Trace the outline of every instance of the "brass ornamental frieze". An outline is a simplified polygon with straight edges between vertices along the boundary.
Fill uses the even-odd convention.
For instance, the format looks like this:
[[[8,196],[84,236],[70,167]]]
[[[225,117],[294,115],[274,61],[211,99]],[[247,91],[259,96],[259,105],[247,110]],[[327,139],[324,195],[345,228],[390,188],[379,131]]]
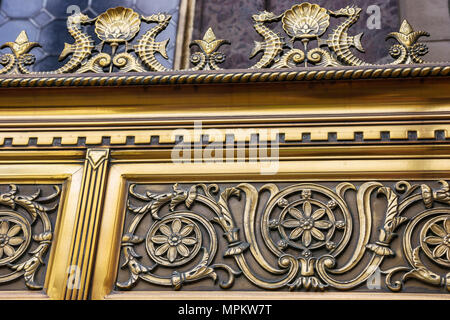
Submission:
[[[197,72],[204,70],[223,70],[218,66],[227,58],[218,49],[229,41],[217,38],[210,27],[201,40],[194,40],[190,46],[200,48],[190,56],[191,68],[180,70],[173,70],[163,66],[160,59],[168,59],[166,48],[170,39],[156,41],[157,36],[170,24],[171,16],[164,13],[156,13],[150,16],[141,16],[130,8],[119,7],[110,9],[94,18],[82,13],[76,13],[69,17],[67,23],[68,32],[75,41],[71,44],[66,43],[60,57],[61,61],[68,60],[62,67],[46,72],[32,72],[27,68],[36,61],[30,50],[41,45],[29,40],[25,30],[13,41],[5,43],[1,48],[9,48],[12,52],[0,55],[1,73],[9,78],[0,77],[0,86],[56,86],[158,84],[229,82],[241,82],[351,79],[388,77],[445,76],[450,72],[447,64],[433,63],[423,66],[427,62],[422,58],[428,51],[426,44],[419,42],[420,38],[430,35],[424,31],[417,31],[404,19],[399,31],[388,34],[387,38],[394,38],[398,42],[388,50],[394,61],[385,65],[370,64],[355,54],[354,50],[364,53],[363,34],[353,35],[350,28],[359,20],[362,10],[354,5],[334,11],[303,1],[280,14],[264,11],[253,15],[254,29],[264,40],[255,44],[254,50],[249,54],[252,59],[262,52],[261,56],[247,72],[225,71],[210,75]],[[96,73],[102,76],[89,76],[53,77],[62,74],[75,74]],[[280,23],[285,34],[281,35],[268,26],[273,23]],[[296,69],[290,72],[278,71],[251,71],[265,68],[274,69]],[[151,28],[142,35],[138,35],[143,24],[151,24]],[[95,30],[96,39],[86,33],[85,27]],[[338,21],[338,25],[332,29],[329,24],[332,19]],[[152,75],[153,71],[162,75]],[[31,75],[31,79],[22,76]]]
[[[204,183],[189,185],[150,185],[129,183],[127,209],[121,245],[121,270],[116,285],[116,290],[181,290],[264,290],[325,291],[342,290],[398,292],[424,292],[445,293],[450,291],[450,188],[446,180],[436,181],[394,181],[287,183],[248,183],[224,184]]]

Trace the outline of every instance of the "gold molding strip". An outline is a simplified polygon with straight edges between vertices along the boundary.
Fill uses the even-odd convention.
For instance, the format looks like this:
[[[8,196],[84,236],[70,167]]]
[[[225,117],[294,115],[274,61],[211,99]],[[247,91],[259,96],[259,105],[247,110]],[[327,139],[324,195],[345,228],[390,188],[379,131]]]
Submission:
[[[88,149],[86,157],[82,183],[78,204],[77,215],[71,249],[69,268],[66,279],[66,285],[64,298],[70,300],[79,300],[88,298],[89,288],[94,260],[95,248],[96,248],[98,227],[103,203],[108,163],[109,153],[109,149]]]
[[[221,71],[208,71],[188,72],[184,71],[157,73],[119,74],[112,76],[102,76],[91,74],[84,75],[74,74],[53,77],[45,76],[0,76],[0,88],[35,87],[81,87],[104,86],[179,85],[233,83],[287,82],[294,81],[325,81],[371,79],[406,78],[445,77],[450,76],[450,64],[424,64],[392,67],[388,66],[369,67],[315,68],[310,68],[306,71],[301,69],[286,71],[249,71],[231,70],[227,72]]]
[[[116,291],[104,297],[105,300],[188,300],[192,301],[217,300],[239,300],[243,301],[248,300],[258,301],[271,300],[364,300],[392,300],[396,301],[407,300],[413,300],[417,301],[424,300],[450,300],[449,295],[441,294],[409,293],[401,293],[403,294],[391,293],[357,292],[358,293],[326,292],[278,292],[274,295],[272,292],[246,291],[222,291],[213,295],[210,293],[205,295],[205,291],[187,291],[183,292],[163,291],[152,292],[151,296],[148,292],[140,292],[136,291],[130,292],[118,292]]]
[[[252,135],[258,134],[261,141],[270,140],[275,141],[278,135],[284,135],[284,142],[302,142],[305,134],[309,135],[312,142],[328,142],[330,134],[336,134],[336,141],[355,141],[355,133],[359,133],[364,141],[374,141],[381,140],[383,133],[388,133],[391,140],[408,140],[409,132],[415,132],[418,139],[435,139],[437,130],[443,132],[443,139],[450,138],[450,124],[442,123],[443,124],[389,125],[379,126],[375,125],[353,126],[286,127],[254,128],[245,128],[191,129],[186,129],[178,132],[174,129],[164,130],[120,130],[60,131],[24,132],[0,132],[0,145],[5,145],[5,139],[11,139],[10,145],[16,147],[27,147],[30,143],[30,139],[36,139],[35,146],[52,146],[55,139],[60,139],[61,146],[76,146],[80,138],[84,138],[87,145],[101,145],[104,138],[109,138],[109,145],[126,145],[128,136],[134,138],[134,145],[152,144],[152,137],[158,137],[160,144],[175,144],[177,137],[183,137],[183,141],[190,142],[225,142],[227,136],[234,135],[233,141],[226,142],[249,142]],[[207,135],[209,140],[204,140]]]

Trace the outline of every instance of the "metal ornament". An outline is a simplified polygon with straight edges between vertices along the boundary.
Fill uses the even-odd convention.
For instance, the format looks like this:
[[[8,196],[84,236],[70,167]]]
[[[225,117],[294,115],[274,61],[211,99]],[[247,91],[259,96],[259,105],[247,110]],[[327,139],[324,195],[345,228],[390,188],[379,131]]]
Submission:
[[[434,286],[443,287],[450,291],[450,274],[437,273],[430,263],[446,268],[450,268],[450,207],[450,194],[448,182],[441,181],[443,188],[433,192],[428,185],[412,185],[406,181],[398,181],[393,189],[380,182],[369,181],[358,187],[348,182],[342,182],[332,189],[319,184],[303,183],[289,186],[281,190],[272,182],[257,189],[253,184],[243,183],[221,190],[217,184],[196,184],[185,190],[175,184],[171,193],[155,194],[148,190],[143,194],[135,191],[136,185],[132,184],[129,189],[128,212],[133,218],[122,239],[122,253],[126,259],[122,267],[129,269],[130,275],[128,281],[115,283],[119,289],[129,290],[140,280],[162,286],[171,286],[178,291],[184,284],[209,278],[216,280],[219,276],[216,269],[224,269],[227,275],[219,284],[222,289],[232,288],[236,276],[242,275],[259,288],[269,290],[287,288],[291,290],[325,290],[332,288],[339,290],[354,289],[370,279],[377,269],[384,275],[386,289],[396,292],[401,290],[411,278]],[[391,245],[398,234],[407,263],[387,270],[383,268],[383,261],[402,253]],[[380,225],[375,221],[371,201],[375,193],[385,198],[386,208]],[[227,245],[219,255],[233,259],[240,270],[235,270],[232,265],[213,263],[219,247],[217,239],[221,236],[225,237]],[[148,255],[154,263],[148,266],[140,263],[135,247],[145,241]],[[229,203],[232,197],[246,200],[242,212],[233,212]],[[152,222],[145,238],[137,231],[145,216],[150,216]],[[357,216],[352,215],[346,195],[351,192],[355,193]],[[426,207],[424,211],[412,217],[408,210],[413,204]],[[171,276],[158,275],[159,266],[175,270]],[[195,204],[209,208],[211,216],[204,212],[197,212]],[[270,277],[258,272],[251,261],[255,261]],[[270,195],[261,203],[260,194],[267,190]],[[263,206],[261,218],[257,219],[258,202]],[[217,223],[222,232],[216,232],[210,221]],[[434,202],[440,202],[447,206],[431,208]],[[136,206],[130,201],[134,198],[144,205]],[[429,258],[426,265],[423,261],[421,251]],[[392,280],[397,273],[403,274],[399,280]],[[185,265],[193,261],[199,261],[187,269]],[[208,241],[202,238],[202,228],[207,235]],[[169,212],[162,213],[163,206],[168,206]],[[235,222],[238,216],[243,218],[242,223]],[[399,234],[400,227],[405,225],[405,231]],[[275,257],[279,265],[271,264]],[[353,232],[356,220],[358,228]]]
[[[35,276],[39,269],[44,263],[45,256],[52,242],[53,236],[53,228],[48,214],[56,209],[59,203],[51,207],[47,207],[43,204],[50,202],[55,199],[60,195],[61,190],[59,186],[53,186],[55,192],[49,196],[45,197],[40,197],[41,190],[39,188],[33,195],[20,195],[18,186],[11,184],[9,191],[0,195],[0,204],[8,206],[12,210],[4,210],[0,211],[0,266],[6,266],[12,270],[12,272],[0,276],[0,283],[5,283],[10,282],[23,276],[26,285],[29,289],[38,290],[42,289],[43,285],[35,281]],[[32,226],[39,221],[42,226],[42,232],[33,235]],[[16,263],[26,252],[32,256],[20,263]],[[27,214],[25,214],[15,210],[16,206],[23,208]],[[31,242],[37,242],[37,247],[31,250],[31,247]]]
[[[28,52],[40,44],[29,41],[24,30],[15,41],[6,43],[2,47],[9,47],[13,53],[0,56],[0,64],[5,66],[0,70],[0,74],[32,74],[36,75],[74,73],[146,72],[165,72],[173,70],[164,66],[161,59],[168,59],[166,49],[170,39],[156,42],[156,37],[167,28],[171,19],[171,15],[159,13],[148,16],[141,16],[130,8],[119,7],[108,10],[93,19],[84,14],[77,13],[69,17],[67,23],[68,31],[75,41],[73,44],[66,44],[60,56],[60,62],[70,57],[65,66],[49,72],[31,72],[26,68],[35,62],[34,56]],[[257,42],[249,58],[254,58],[260,52],[264,53],[249,69],[274,68],[307,68],[311,66],[331,67],[348,66],[372,66],[355,55],[353,49],[364,52],[362,41],[363,34],[351,35],[348,30],[360,19],[361,8],[350,6],[334,11],[306,2],[294,6],[279,15],[265,11],[252,16],[255,31],[265,40]],[[387,38],[395,38],[399,43],[390,48],[389,53],[396,60],[389,65],[416,64],[426,63],[421,57],[428,52],[427,46],[417,41],[421,37],[430,35],[423,31],[414,31],[410,24],[405,20],[402,24],[399,32],[390,33]],[[231,43],[226,40],[217,39],[210,27],[202,40],[194,40],[190,46],[198,46],[201,51],[192,54],[190,60],[194,66],[185,71],[220,70],[219,64],[225,61],[225,55],[217,51],[221,45]],[[287,43],[282,36],[269,28],[266,23],[281,22],[283,30],[290,39]],[[97,45],[84,30],[84,26],[95,24],[95,33],[100,41]],[[332,18],[339,19],[344,17],[344,21],[326,36]],[[142,23],[157,24],[140,36]],[[301,41],[303,46],[295,47],[296,41]],[[105,52],[106,45],[111,48]]]

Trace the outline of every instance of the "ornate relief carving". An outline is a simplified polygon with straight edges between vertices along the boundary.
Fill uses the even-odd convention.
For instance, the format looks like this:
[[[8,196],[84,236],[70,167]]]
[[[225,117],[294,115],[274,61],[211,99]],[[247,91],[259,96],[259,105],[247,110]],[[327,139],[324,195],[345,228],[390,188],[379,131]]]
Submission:
[[[432,184],[413,185],[403,180],[395,184],[374,182],[360,183],[343,182],[331,184],[303,183],[279,186],[273,183],[263,184],[240,183],[235,185],[199,184],[184,188],[175,183],[170,193],[154,193],[147,186],[131,184],[129,190],[127,221],[122,242],[123,267],[131,273],[127,281],[117,281],[118,289],[130,289],[141,280],[157,286],[165,286],[177,289],[190,282],[199,282],[206,278],[221,279],[220,288],[232,288],[237,276],[262,289],[315,290],[359,290],[378,270],[385,280],[383,290],[399,291],[408,289],[408,280],[413,279],[437,288],[443,287],[450,291],[450,208],[441,190],[432,192]],[[429,202],[427,193],[422,190],[429,190],[440,207]],[[146,257],[137,253],[144,241]],[[225,244],[220,241],[221,237],[225,237]],[[148,265],[140,261],[152,261]],[[218,272],[219,268],[227,272]]]
[[[58,205],[57,200],[60,194],[60,186],[53,186],[53,193],[48,196],[41,197],[41,189],[37,189],[35,193],[29,195],[25,195],[21,193],[17,185],[11,184],[8,192],[0,194],[0,205],[11,208],[9,209],[0,209],[0,269],[2,273],[0,276],[0,284],[4,283],[8,283],[23,276],[25,281],[26,286],[30,289],[42,289],[42,280],[36,281],[36,275],[39,269],[44,263],[45,257],[52,242],[53,234],[53,223],[48,214],[54,213]],[[50,203],[50,207],[44,204]]]
[[[4,66],[0,71],[0,74],[29,74],[30,72],[26,67],[26,65],[31,65],[34,63],[35,59],[34,55],[28,53],[35,47],[41,46],[35,42],[29,42],[28,37],[25,31],[22,31],[14,42],[8,42],[2,45],[0,48],[4,48],[8,47],[12,52],[12,54],[5,54],[0,57],[0,64]]]
[[[353,48],[363,53],[362,34],[350,35],[349,30],[360,18],[361,8],[350,6],[334,11],[307,2],[303,2],[292,7],[280,15],[265,11],[252,16],[255,31],[265,39],[261,42],[255,42],[255,47],[250,57],[252,58],[262,51],[264,55],[250,68],[287,68],[317,66],[328,67],[351,66],[368,66],[372,65],[354,55]],[[166,48],[170,39],[156,42],[156,38],[169,24],[172,16],[162,13],[157,13],[150,16],[141,16],[131,9],[122,7],[109,9],[95,18],[91,18],[84,14],[77,13],[69,17],[67,24],[68,31],[75,41],[73,44],[66,44],[60,56],[60,61],[71,55],[67,63],[59,69],[41,74],[83,73],[90,72],[99,73],[112,72],[114,68],[120,72],[173,71],[163,65],[159,59],[168,59]],[[405,19],[399,31],[389,34],[388,38],[393,37],[400,43],[390,48],[390,53],[396,60],[390,64],[421,64],[426,63],[420,57],[426,54],[428,50],[426,46],[417,42],[421,36],[429,36],[427,32],[413,30]],[[40,44],[29,41],[23,31],[14,43],[9,42],[4,45],[11,48],[14,54],[5,54],[0,57],[0,63],[5,67],[0,70],[0,74],[27,74],[31,72],[24,66],[34,64],[34,57],[27,52]],[[198,45],[202,51],[191,54],[190,61],[195,65],[190,71],[221,69],[216,65],[225,61],[225,54],[216,51],[223,44],[230,43],[226,40],[218,40],[210,27],[203,39],[192,41],[191,46]],[[290,39],[287,43],[283,37],[264,24],[281,21],[283,30]],[[97,46],[94,41],[84,30],[84,26],[95,24],[95,32],[100,42]],[[143,35],[139,35],[142,22],[156,24]],[[331,18],[343,20],[335,29],[328,32]],[[303,43],[302,48],[295,48],[295,43],[298,39]],[[105,45],[109,46],[110,50],[104,51]],[[312,43],[316,43],[316,47],[310,48]]]
[[[224,44],[231,44],[227,40],[217,39],[212,29],[210,27],[205,34],[202,40],[196,40],[191,43],[191,47],[196,44],[202,51],[191,54],[190,61],[196,66],[190,70],[194,71],[199,70],[218,70],[222,69],[216,65],[224,62],[226,56],[222,53],[216,51]]]
[[[398,59],[391,64],[411,64],[418,63],[420,64],[425,62],[420,57],[428,53],[428,47],[422,43],[418,43],[419,38],[425,36],[429,37],[431,35],[427,32],[423,31],[414,31],[412,27],[408,22],[409,21],[404,20],[402,24],[399,32],[390,33],[387,38],[393,38],[397,40],[400,44],[392,46],[389,52],[392,57],[396,58]]]
[[[291,68],[300,66],[309,67],[308,63],[313,65],[325,67],[348,66],[367,66],[372,65],[359,58],[352,52],[351,48],[364,52],[362,41],[363,34],[349,35],[349,29],[360,19],[361,9],[351,5],[336,11],[328,10],[317,5],[306,2],[294,6],[280,15],[269,12],[263,12],[253,16],[255,30],[264,38],[264,43],[256,42],[251,58],[259,52],[264,51],[263,57],[251,68],[261,68],[265,67],[278,68]],[[415,32],[405,19],[399,32],[389,34],[388,38],[392,37],[398,40],[400,44],[392,46],[389,53],[397,60],[390,64],[395,65],[399,64],[426,63],[419,57],[428,53],[425,45],[416,42],[422,36],[428,36],[428,32]],[[263,24],[266,23],[277,22],[281,21],[283,29],[291,39],[287,44],[283,38]],[[329,27],[331,17],[338,19],[344,17],[344,21],[328,34],[327,39],[322,39]],[[303,48],[294,48],[294,43],[297,39],[303,43]],[[308,45],[317,39],[317,47],[309,49]],[[329,48],[328,51],[321,47]],[[288,51],[284,52],[285,47]]]

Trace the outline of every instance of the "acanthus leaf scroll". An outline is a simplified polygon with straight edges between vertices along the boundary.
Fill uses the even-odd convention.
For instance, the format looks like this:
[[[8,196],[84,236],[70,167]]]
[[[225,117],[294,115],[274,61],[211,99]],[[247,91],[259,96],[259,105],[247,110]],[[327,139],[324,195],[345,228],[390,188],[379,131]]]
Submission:
[[[237,277],[242,277],[262,290],[354,290],[370,279],[378,269],[385,278],[385,289],[396,292],[405,287],[409,279],[415,279],[425,284],[450,290],[450,208],[445,206],[431,207],[428,200],[429,191],[435,201],[448,205],[448,183],[441,181],[443,188],[433,192],[428,184],[412,185],[406,181],[399,181],[393,187],[379,182],[371,181],[357,185],[345,181],[332,188],[316,183],[298,183],[280,189],[274,182],[257,187],[250,183],[241,183],[231,187],[220,188],[218,184],[196,184],[185,190],[177,184],[173,186],[173,192],[156,194],[149,190],[136,192],[137,185],[131,184],[129,190],[128,214],[131,220],[124,232],[122,243],[123,267],[129,271],[129,280],[115,283],[119,289],[129,290],[140,280],[159,286],[171,287],[177,291],[190,283],[211,279],[224,289],[232,288]],[[145,244],[146,253],[153,264],[147,266],[140,263],[141,257],[134,248],[140,244]],[[373,205],[374,197],[384,202],[383,216],[375,219]],[[384,262],[395,257],[405,257],[396,267],[385,269]],[[152,221],[144,233],[137,231],[145,216]],[[417,214],[409,212],[412,206],[422,206],[424,210]],[[161,267],[174,271],[169,275],[157,274]],[[242,203],[238,213],[230,201]],[[224,237],[227,246],[219,245],[219,237]],[[352,205],[348,200],[347,193],[354,193]],[[401,250],[391,244],[401,242]],[[135,198],[141,205],[131,204]],[[218,264],[216,259],[219,255],[223,257]],[[208,209],[198,211],[199,206]],[[226,278],[219,271],[225,271]]]

